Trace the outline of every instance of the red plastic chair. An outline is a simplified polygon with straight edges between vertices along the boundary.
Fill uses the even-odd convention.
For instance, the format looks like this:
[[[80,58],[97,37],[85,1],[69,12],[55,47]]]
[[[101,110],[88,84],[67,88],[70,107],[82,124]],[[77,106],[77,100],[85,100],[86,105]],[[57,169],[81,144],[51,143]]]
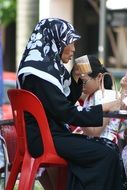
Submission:
[[[42,104],[36,96],[30,92],[29,92],[25,90],[14,89],[10,89],[12,90],[8,90],[8,95],[11,103],[13,114],[16,129],[17,133],[17,149],[15,158],[7,184],[6,190],[13,190],[14,185],[18,174],[20,171],[20,166],[21,168],[21,172],[19,181],[18,190],[32,190],[33,185],[36,177],[36,174],[40,166],[43,167],[55,166],[59,166],[63,167],[67,166],[67,162],[57,154],[54,145],[50,131],[46,115],[43,107]],[[28,153],[26,134],[24,116],[24,111],[26,111],[32,114],[37,121],[39,126],[42,138],[44,150],[43,154],[37,158],[34,158]],[[63,176],[63,172],[64,172],[65,175],[65,171],[64,169],[62,173],[61,171],[60,173],[57,186],[57,190],[61,190],[65,188],[65,180],[66,176]]]
[[[3,139],[3,149],[5,161],[5,163],[4,167],[0,169],[0,174],[4,172],[4,176],[5,180],[4,187],[3,189],[5,189],[6,183],[7,183],[8,175],[11,169],[12,164],[14,160],[14,158],[16,151],[16,143],[17,145],[16,140],[17,138],[16,133],[15,126],[13,126],[11,122],[9,121],[11,120],[1,120],[0,131],[1,136]]]
[[[16,151],[17,141],[17,137],[16,133],[15,126],[14,127],[11,123],[10,125],[2,125],[0,130],[1,134],[5,140],[6,141],[7,149],[9,160],[9,171],[10,169],[10,168],[14,160],[15,155]]]

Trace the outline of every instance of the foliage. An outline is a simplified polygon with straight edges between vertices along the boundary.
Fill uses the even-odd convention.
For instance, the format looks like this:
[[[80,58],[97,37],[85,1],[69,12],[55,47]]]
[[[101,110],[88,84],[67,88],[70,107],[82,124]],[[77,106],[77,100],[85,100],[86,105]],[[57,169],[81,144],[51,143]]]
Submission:
[[[15,21],[16,17],[16,0],[0,0],[0,24],[8,25],[10,23]]]

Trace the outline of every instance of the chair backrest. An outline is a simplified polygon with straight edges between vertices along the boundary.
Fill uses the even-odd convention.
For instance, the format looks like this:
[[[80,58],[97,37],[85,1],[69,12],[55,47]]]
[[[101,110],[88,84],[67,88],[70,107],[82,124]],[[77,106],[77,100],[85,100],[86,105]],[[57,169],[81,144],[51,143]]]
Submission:
[[[53,154],[55,153],[56,155],[56,152],[52,138],[48,123],[44,108],[43,107],[43,106],[39,99],[32,93],[28,91],[20,89],[12,89],[8,90],[8,97],[9,97],[12,108],[13,116],[18,138],[17,141],[19,140],[19,144],[20,148],[26,150],[23,148],[27,147],[27,145],[26,138],[24,140],[24,136],[26,137],[25,122],[24,116],[24,112],[27,112],[33,115],[33,116],[36,120],[38,124],[42,138],[42,139],[44,150],[43,154],[48,154],[50,149],[50,154],[53,153]],[[24,146],[23,144],[24,142]]]

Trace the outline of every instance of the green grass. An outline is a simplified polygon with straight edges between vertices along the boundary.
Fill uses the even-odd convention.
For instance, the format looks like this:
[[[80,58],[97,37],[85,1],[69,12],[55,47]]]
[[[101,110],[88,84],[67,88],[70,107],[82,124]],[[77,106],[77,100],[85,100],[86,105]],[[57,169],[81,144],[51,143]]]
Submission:
[[[44,190],[44,188],[43,188],[38,180],[36,180],[34,187],[34,189],[32,190]],[[0,177],[0,190],[3,190],[4,188],[4,179],[1,175]],[[16,184],[14,188],[14,190],[17,190],[18,181],[17,179]]]
[[[34,190],[44,190],[44,189],[38,181],[35,182]],[[17,186],[16,184],[14,190],[17,190]]]
[[[38,190],[44,190],[44,189],[40,184],[38,181],[36,181],[35,186],[35,188],[33,189]]]

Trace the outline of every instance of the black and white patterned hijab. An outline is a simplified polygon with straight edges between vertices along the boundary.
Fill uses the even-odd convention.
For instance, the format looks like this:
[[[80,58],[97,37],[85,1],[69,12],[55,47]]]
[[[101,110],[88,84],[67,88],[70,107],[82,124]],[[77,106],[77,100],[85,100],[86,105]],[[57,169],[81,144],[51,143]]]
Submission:
[[[36,26],[29,40],[22,58],[21,62],[19,66],[18,75],[18,88],[22,84],[24,80],[27,75],[32,74],[37,76],[55,85],[67,96],[71,93],[69,88],[71,81],[70,76],[68,72],[61,61],[60,56],[65,46],[81,38],[80,37],[80,36],[76,34],[76,33],[72,25],[65,21],[61,19],[53,18],[47,18],[49,19],[44,19],[39,22]]]

